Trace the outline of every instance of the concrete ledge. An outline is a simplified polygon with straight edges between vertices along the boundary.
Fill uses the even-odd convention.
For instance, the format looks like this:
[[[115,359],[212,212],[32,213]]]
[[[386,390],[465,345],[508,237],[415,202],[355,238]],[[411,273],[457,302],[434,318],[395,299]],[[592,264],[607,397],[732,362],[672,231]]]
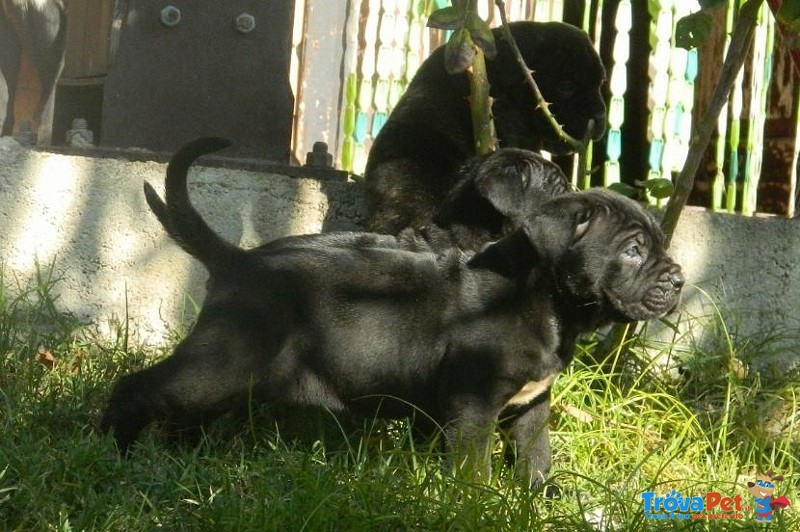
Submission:
[[[34,277],[36,260],[46,265],[53,261],[64,279],[56,286],[61,306],[86,319],[101,322],[111,316],[128,316],[136,340],[157,344],[171,328],[192,317],[193,305],[187,300],[202,301],[206,272],[167,238],[145,203],[141,187],[145,179],[161,190],[166,165],[155,162],[136,162],[31,151],[4,137],[0,142],[0,258],[8,277],[23,283]],[[800,222],[779,218],[746,218],[691,208],[685,210],[673,241],[673,256],[683,265],[689,282],[682,308],[682,322],[684,317],[714,317],[716,306],[722,309],[723,319],[741,336],[761,337],[776,331],[787,337],[782,345],[786,355],[800,357],[800,291]],[[227,239],[248,248],[282,236],[333,230],[358,230],[364,222],[363,192],[357,183],[327,182],[240,170],[200,167],[191,171],[191,197],[209,223]],[[691,334],[698,341],[691,322],[684,324],[678,335]]]

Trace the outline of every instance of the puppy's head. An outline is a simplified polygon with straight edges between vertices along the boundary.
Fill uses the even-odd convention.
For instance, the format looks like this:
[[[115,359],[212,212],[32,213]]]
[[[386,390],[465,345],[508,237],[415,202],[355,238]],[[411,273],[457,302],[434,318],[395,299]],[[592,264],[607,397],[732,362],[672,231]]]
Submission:
[[[477,255],[473,261],[506,274],[533,273],[538,279],[544,274],[555,286],[555,303],[568,309],[583,322],[595,326],[614,321],[627,322],[659,318],[671,312],[678,304],[684,280],[680,267],[665,253],[663,234],[653,218],[637,202],[601,188],[565,194],[544,203],[535,214],[525,221],[521,230]],[[526,263],[521,269],[519,261]],[[516,263],[513,269],[507,265]]]
[[[605,106],[601,91],[605,76],[604,67],[589,38],[583,31],[567,24],[556,22],[546,23],[519,22],[511,24],[512,34],[546,101],[551,104],[550,110],[570,136],[583,139],[590,119],[594,121],[593,139],[601,138],[605,130]],[[567,153],[570,148],[556,136],[551,127],[545,120],[541,111],[536,109],[530,89],[523,81],[523,76],[512,56],[507,43],[500,38],[496,59],[486,62],[494,99],[493,111],[501,145],[537,149],[543,148],[554,153]]]
[[[504,226],[519,227],[522,222],[543,203],[567,190],[567,180],[560,168],[537,153],[525,149],[505,148],[484,156],[476,157],[465,164],[460,171],[460,179],[442,203],[434,218],[435,223],[442,227],[448,227],[456,223],[486,227],[498,231]]]

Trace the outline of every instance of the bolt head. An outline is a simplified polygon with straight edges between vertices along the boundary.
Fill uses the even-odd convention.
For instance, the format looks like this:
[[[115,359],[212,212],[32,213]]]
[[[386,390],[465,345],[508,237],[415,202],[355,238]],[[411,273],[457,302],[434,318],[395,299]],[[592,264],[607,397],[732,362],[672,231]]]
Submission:
[[[248,33],[254,30],[256,25],[255,18],[254,16],[250,14],[245,12],[238,15],[235,19],[235,24],[236,30],[243,34]]]
[[[173,5],[166,5],[161,11],[160,17],[160,21],[166,26],[171,28],[176,26],[180,23],[181,19],[181,13],[180,9]]]

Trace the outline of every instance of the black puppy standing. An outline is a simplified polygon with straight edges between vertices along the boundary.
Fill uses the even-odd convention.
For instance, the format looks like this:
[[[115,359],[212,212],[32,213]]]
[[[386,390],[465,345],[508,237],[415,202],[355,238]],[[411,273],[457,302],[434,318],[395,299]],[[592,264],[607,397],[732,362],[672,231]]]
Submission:
[[[369,215],[369,230],[381,233],[395,234],[408,227],[416,229],[428,224],[455,182],[459,167],[474,155],[471,117],[468,102],[469,87],[467,74],[450,75],[444,68],[444,47],[439,47],[424,61],[373,143],[364,174]],[[552,112],[570,135],[579,138],[584,136],[589,120],[595,120],[594,137],[601,138],[605,128],[605,106],[600,90],[605,77],[604,68],[587,35],[577,28],[561,23],[514,22],[510,24],[510,29]],[[487,61],[487,72],[493,100],[492,111],[500,148],[546,149],[554,153],[563,153],[569,148],[556,135],[539,110],[508,45],[497,28],[494,32],[498,50],[496,57]]]
[[[395,234],[409,247],[421,240],[433,250],[443,250],[452,245],[475,251],[517,229],[542,201],[565,192],[566,180],[556,166],[531,151],[543,148],[559,154],[567,149],[535,106],[533,97],[499,29],[494,32],[499,54],[487,64],[493,99],[492,110],[501,149],[487,157],[474,157],[471,117],[466,97],[469,90],[467,76],[446,73],[443,49],[437,50],[423,63],[371,148],[365,176],[370,230]],[[589,38],[579,29],[560,23],[512,22],[511,31],[554,114],[572,136],[583,137],[590,119],[595,122],[594,137],[599,139],[605,128],[605,107],[600,90],[606,74]],[[531,403],[539,419],[546,420],[549,415],[549,390]],[[546,472],[550,460],[546,429],[538,441],[542,460],[539,470]]]
[[[200,426],[253,398],[278,404],[319,406],[354,420],[365,416],[404,417],[419,408],[444,427],[447,444],[459,462],[488,475],[491,432],[500,418],[504,418],[521,460],[517,468],[536,484],[550,465],[545,420],[532,405],[571,359],[577,334],[614,320],[646,320],[664,315],[676,305],[683,280],[679,268],[664,253],[659,228],[635,202],[602,190],[565,194],[545,203],[515,231],[475,255],[453,248],[441,253],[407,251],[395,237],[365,233],[339,233],[283,238],[246,252],[215,235],[191,205],[186,187],[187,169],[196,157],[228,145],[220,139],[200,139],[181,149],[167,167],[166,205],[147,183],[144,188],[149,205],[172,238],[209,270],[208,292],[194,328],[168,359],[117,381],[101,424],[104,431],[111,430],[121,451],[125,453],[146,425],[159,420],[178,430]]]

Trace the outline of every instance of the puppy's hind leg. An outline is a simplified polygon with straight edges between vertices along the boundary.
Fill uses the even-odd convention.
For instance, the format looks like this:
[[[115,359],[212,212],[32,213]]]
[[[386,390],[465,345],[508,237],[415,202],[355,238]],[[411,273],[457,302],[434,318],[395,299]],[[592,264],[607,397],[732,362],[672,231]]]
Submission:
[[[255,367],[257,347],[243,331],[237,331],[235,325],[221,320],[215,324],[200,325],[177,347],[173,355],[152,367],[120,379],[114,388],[101,424],[103,432],[112,431],[120,452],[125,454],[142,429],[154,421],[166,422],[168,430],[186,432],[185,436],[198,435],[198,429],[234,407],[245,402],[256,380]]]
[[[127,456],[130,446],[144,427],[152,422],[156,413],[147,403],[146,399],[140,394],[140,382],[149,369],[132,375],[122,377],[114,386],[100,425],[101,430],[104,434],[111,431],[120,453]]]
[[[167,430],[173,435],[183,431],[185,436],[190,436],[189,432],[195,429],[195,434],[204,420],[210,421],[214,417],[204,408],[198,410],[197,401],[192,398],[200,392],[202,379],[190,376],[193,372],[190,357],[181,356],[180,347],[173,356],[160,363],[139,372],[122,377],[114,387],[101,423],[103,433],[111,431],[121,454],[126,455],[130,447],[143,429],[153,422],[165,422]],[[193,378],[197,384],[190,389],[185,383]]]

